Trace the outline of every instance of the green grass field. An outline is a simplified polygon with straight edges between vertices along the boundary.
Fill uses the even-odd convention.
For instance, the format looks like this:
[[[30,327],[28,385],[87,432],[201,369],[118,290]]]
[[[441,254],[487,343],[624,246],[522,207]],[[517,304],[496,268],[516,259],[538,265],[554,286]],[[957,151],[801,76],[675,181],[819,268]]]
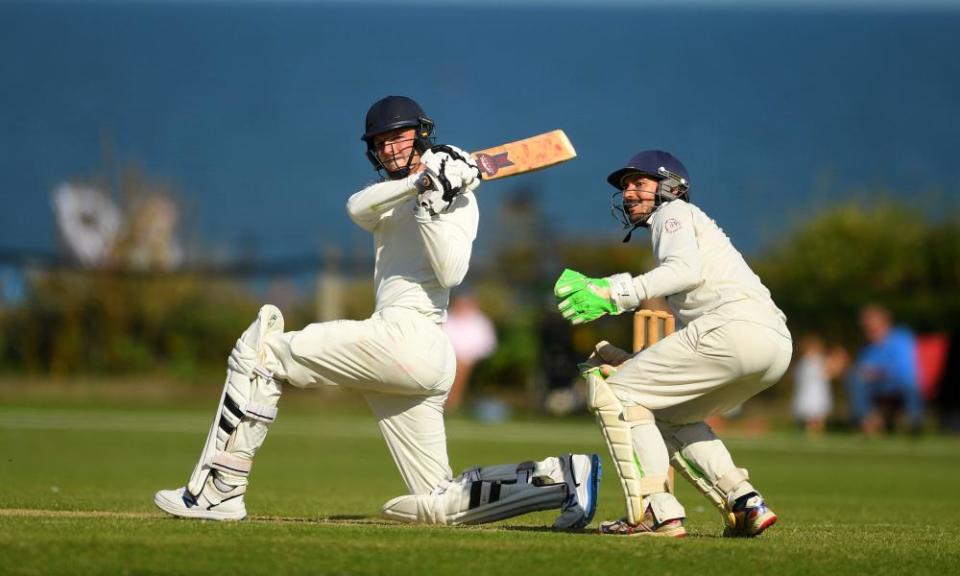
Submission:
[[[715,574],[719,573],[834,574],[960,574],[960,497],[956,490],[960,469],[960,441],[948,438],[865,440],[847,435],[812,441],[785,432],[758,439],[732,438],[727,441],[739,465],[746,467],[780,517],[779,523],[760,539],[723,540],[719,515],[681,479],[678,495],[687,508],[690,537],[683,540],[601,537],[594,533],[553,533],[546,529],[555,515],[543,512],[483,527],[412,527],[381,521],[377,515],[380,504],[403,491],[401,482],[370,416],[353,406],[324,409],[284,400],[281,414],[256,462],[246,506],[251,517],[240,524],[172,520],[153,508],[152,497],[156,489],[181,486],[189,475],[209,424],[209,410],[175,408],[45,403],[41,405],[7,401],[0,405],[0,574],[224,574],[247,573],[296,574]],[[618,484],[596,428],[587,420],[518,422],[492,426],[453,418],[448,427],[452,463],[456,472],[473,464],[511,462],[574,451],[596,451],[604,456],[605,471],[597,520],[617,517],[623,508]]]

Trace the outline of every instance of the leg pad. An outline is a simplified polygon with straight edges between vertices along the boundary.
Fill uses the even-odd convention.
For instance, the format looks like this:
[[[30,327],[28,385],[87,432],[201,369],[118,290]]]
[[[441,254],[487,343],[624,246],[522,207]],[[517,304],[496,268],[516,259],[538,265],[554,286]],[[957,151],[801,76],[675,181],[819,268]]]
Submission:
[[[642,521],[645,508],[640,472],[634,456],[631,432],[631,426],[624,417],[622,405],[602,377],[592,371],[586,375],[588,391],[588,406],[595,414],[618,475],[625,498],[627,519],[632,524],[638,524]]]
[[[272,368],[278,368],[277,363],[263,343],[269,335],[283,333],[283,318],[278,308],[266,304],[261,308],[257,318],[238,340],[228,359],[227,377],[217,411],[200,458],[186,487],[191,495],[199,496],[212,469],[218,470],[231,477],[232,482],[245,482],[251,468],[253,455],[266,437],[266,427],[276,419],[278,402],[281,392],[281,384],[273,378]]]
[[[741,468],[733,468],[716,481],[716,487],[722,492],[727,495],[731,494],[744,482],[749,480],[748,470]]]
[[[252,460],[226,452],[220,452],[214,456],[210,464],[210,468],[222,471],[233,475],[244,476],[248,476],[252,468]]]
[[[647,496],[651,494],[669,492],[669,477],[665,475],[661,476],[645,476],[640,479],[640,488],[642,496]]]
[[[516,465],[503,465],[469,469],[453,481],[429,494],[406,495],[392,499],[383,506],[381,513],[384,517],[409,523],[446,524],[479,524],[497,521],[530,512],[560,508],[567,497],[567,487],[561,474],[559,482],[552,478],[555,458],[538,463],[527,462]]]

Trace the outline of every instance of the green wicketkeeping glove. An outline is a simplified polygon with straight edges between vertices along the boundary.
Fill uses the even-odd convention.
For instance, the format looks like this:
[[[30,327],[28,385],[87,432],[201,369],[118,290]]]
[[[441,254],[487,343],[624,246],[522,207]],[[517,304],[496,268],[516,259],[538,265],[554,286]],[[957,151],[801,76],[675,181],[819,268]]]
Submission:
[[[623,350],[612,345],[606,341],[600,341],[595,345],[594,350],[586,361],[578,364],[578,368],[582,376],[586,379],[591,374],[595,374],[605,379],[613,375],[617,372],[619,366],[634,356]]]
[[[619,313],[616,303],[612,300],[609,280],[605,278],[601,279],[590,278],[580,273],[570,269],[565,269],[555,284],[554,292],[558,302],[558,308],[562,315],[576,325],[592,321],[607,314],[615,314]]]

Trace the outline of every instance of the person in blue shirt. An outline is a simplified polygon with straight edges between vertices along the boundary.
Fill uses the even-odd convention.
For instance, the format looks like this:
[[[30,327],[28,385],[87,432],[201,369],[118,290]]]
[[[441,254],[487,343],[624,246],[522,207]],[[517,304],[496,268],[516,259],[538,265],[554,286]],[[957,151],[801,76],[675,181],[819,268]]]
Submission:
[[[861,351],[847,381],[853,421],[866,433],[871,434],[878,432],[881,425],[889,432],[893,431],[895,423],[894,416],[898,408],[902,407],[911,430],[917,432],[921,429],[923,416],[923,404],[919,389],[916,345],[913,333],[905,327],[894,326],[889,311],[878,305],[868,305],[861,310],[860,321],[867,344]]]

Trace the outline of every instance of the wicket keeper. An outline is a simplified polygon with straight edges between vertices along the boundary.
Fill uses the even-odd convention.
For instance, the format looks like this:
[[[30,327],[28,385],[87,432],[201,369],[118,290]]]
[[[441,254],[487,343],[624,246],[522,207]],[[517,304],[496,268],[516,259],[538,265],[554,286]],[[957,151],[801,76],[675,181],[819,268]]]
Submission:
[[[367,157],[383,179],[350,196],[346,208],[354,223],[374,235],[376,312],[367,320],[315,323],[297,331],[285,331],[281,311],[267,304],[237,342],[229,357],[226,383],[204,449],[186,487],[157,492],[154,503],[164,511],[179,517],[238,521],[246,516],[244,499],[253,460],[275,418],[284,383],[302,388],[330,385],[359,390],[371,408],[408,493],[384,504],[382,515],[400,521],[439,524],[470,524],[490,522],[537,510],[559,509],[560,514],[552,526],[558,529],[580,529],[591,521],[595,510],[600,468],[599,456],[567,454],[538,461],[473,468],[454,478],[448,463],[443,408],[454,378],[456,363],[452,346],[440,326],[446,319],[450,289],[461,283],[467,272],[480,216],[474,192],[481,183],[479,170],[467,153],[451,145],[433,145],[434,123],[414,100],[391,95],[374,103],[367,113],[363,137]]]
[[[600,524],[601,534],[685,537],[685,509],[669,490],[668,471],[670,464],[719,509],[726,522],[724,536],[754,537],[765,531],[778,519],[751,482],[746,469],[736,467],[727,449],[704,420],[712,415],[724,413],[777,382],[786,371],[793,351],[785,316],[775,305],[769,292],[717,224],[689,200],[690,180],[685,166],[669,152],[648,149],[633,156],[626,165],[610,174],[606,181],[617,190],[612,196],[613,211],[628,232],[624,242],[637,227],[649,228],[657,267],[644,274],[621,273],[603,278],[590,278],[566,269],[554,285],[560,313],[574,324],[590,322],[604,315],[634,310],[646,299],[664,296],[683,328],[633,356],[602,341],[581,369],[588,382],[590,406],[596,413],[623,485],[627,506],[627,518]]]

